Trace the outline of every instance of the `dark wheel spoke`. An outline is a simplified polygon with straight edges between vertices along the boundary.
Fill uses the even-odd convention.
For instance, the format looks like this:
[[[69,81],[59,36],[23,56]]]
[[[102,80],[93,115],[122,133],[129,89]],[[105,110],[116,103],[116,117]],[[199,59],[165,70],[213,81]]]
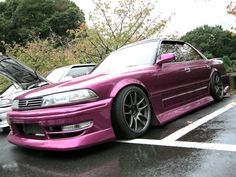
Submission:
[[[129,96],[131,105],[135,104],[134,103],[133,98],[131,93]]]
[[[137,104],[137,107],[139,107],[141,103],[146,99],[142,98]]]
[[[134,121],[134,117],[132,115],[130,119],[129,127],[132,128],[133,123]]]
[[[139,122],[144,126],[145,126],[145,122],[144,122],[139,118],[141,117],[137,117],[138,122]]]
[[[135,127],[134,125],[134,130],[137,131],[138,129],[138,124],[137,119],[134,118],[134,123]]]
[[[129,115],[133,114],[132,113],[132,111],[130,109],[128,112],[124,112],[124,114]]]
[[[217,75],[215,78],[215,83],[218,84],[220,80],[220,79]]]
[[[145,116],[144,116],[140,111],[138,115],[138,116],[146,120],[149,119]]]
[[[131,108],[132,106],[133,105],[125,104],[123,105],[126,107]]]
[[[140,111],[141,111],[148,107],[147,103],[146,105],[143,106],[137,109]]]
[[[134,100],[133,104],[136,105],[137,105],[137,94],[138,93],[134,92],[134,97],[133,102]]]

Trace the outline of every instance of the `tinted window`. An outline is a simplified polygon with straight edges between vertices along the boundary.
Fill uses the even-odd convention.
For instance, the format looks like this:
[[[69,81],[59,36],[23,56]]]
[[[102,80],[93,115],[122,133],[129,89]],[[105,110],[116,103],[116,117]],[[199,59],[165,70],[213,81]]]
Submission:
[[[181,50],[185,61],[198,60],[202,59],[202,57],[198,52],[188,45],[186,44],[185,44],[181,46],[180,47]]]
[[[170,41],[172,42],[167,41],[169,42],[164,42],[161,44],[160,53],[161,54],[170,53],[174,53],[176,56],[176,60],[172,62],[190,61],[193,60],[197,60],[202,59],[202,56],[194,49],[188,45],[181,42],[175,42],[177,43]]]
[[[184,57],[181,50],[180,45],[172,43],[162,43],[161,46],[160,50],[160,54],[173,53],[176,55],[176,59],[172,62],[177,62],[184,61]]]

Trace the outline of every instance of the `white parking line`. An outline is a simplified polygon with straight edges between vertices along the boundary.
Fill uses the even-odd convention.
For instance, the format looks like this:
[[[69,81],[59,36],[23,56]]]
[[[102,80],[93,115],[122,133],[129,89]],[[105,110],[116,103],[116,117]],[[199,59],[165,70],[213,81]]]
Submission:
[[[190,148],[198,149],[215,150],[223,151],[236,152],[236,145],[226,144],[205,143],[199,142],[193,142],[175,141],[169,141],[169,142],[161,140],[145,139],[134,139],[132,140],[119,140],[115,142],[118,142],[132,144],[150,145],[162,146],[173,147]]]
[[[181,129],[180,129],[177,131],[162,139],[162,141],[174,141],[178,139],[191,131],[203,124],[211,120],[221,114],[225,112],[235,106],[233,103],[231,103],[222,108],[208,115],[204,116],[204,117]]]
[[[196,128],[207,122],[211,120],[230,109],[236,105],[236,102],[233,102],[214,112],[210,114],[205,116],[202,118],[183,128],[160,140],[150,139],[143,139],[123,140],[117,140],[116,142],[132,144],[151,145],[161,146],[174,147],[190,148],[201,149],[214,150],[225,151],[236,152],[236,145],[230,144],[223,144],[209,143],[199,142],[195,142],[175,141],[178,139]]]

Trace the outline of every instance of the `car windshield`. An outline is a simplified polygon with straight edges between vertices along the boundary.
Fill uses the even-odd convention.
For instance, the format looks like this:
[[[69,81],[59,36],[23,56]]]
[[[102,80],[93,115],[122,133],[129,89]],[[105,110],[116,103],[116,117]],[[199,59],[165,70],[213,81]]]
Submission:
[[[115,72],[123,69],[128,67],[144,65],[151,65],[154,63],[155,59],[157,46],[157,41],[152,41],[154,42],[149,42],[135,45],[121,49],[118,50],[110,54],[93,72],[94,73],[113,72]]]

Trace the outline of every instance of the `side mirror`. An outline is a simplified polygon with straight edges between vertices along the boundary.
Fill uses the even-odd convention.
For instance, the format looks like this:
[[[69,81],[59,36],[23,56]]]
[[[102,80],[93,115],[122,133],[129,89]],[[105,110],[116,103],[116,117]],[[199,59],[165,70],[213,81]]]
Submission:
[[[159,60],[158,58],[156,64],[159,64],[160,65],[164,63],[168,63],[167,62],[175,60],[175,58],[176,58],[174,53],[166,53],[168,54],[164,54],[160,55]]]

